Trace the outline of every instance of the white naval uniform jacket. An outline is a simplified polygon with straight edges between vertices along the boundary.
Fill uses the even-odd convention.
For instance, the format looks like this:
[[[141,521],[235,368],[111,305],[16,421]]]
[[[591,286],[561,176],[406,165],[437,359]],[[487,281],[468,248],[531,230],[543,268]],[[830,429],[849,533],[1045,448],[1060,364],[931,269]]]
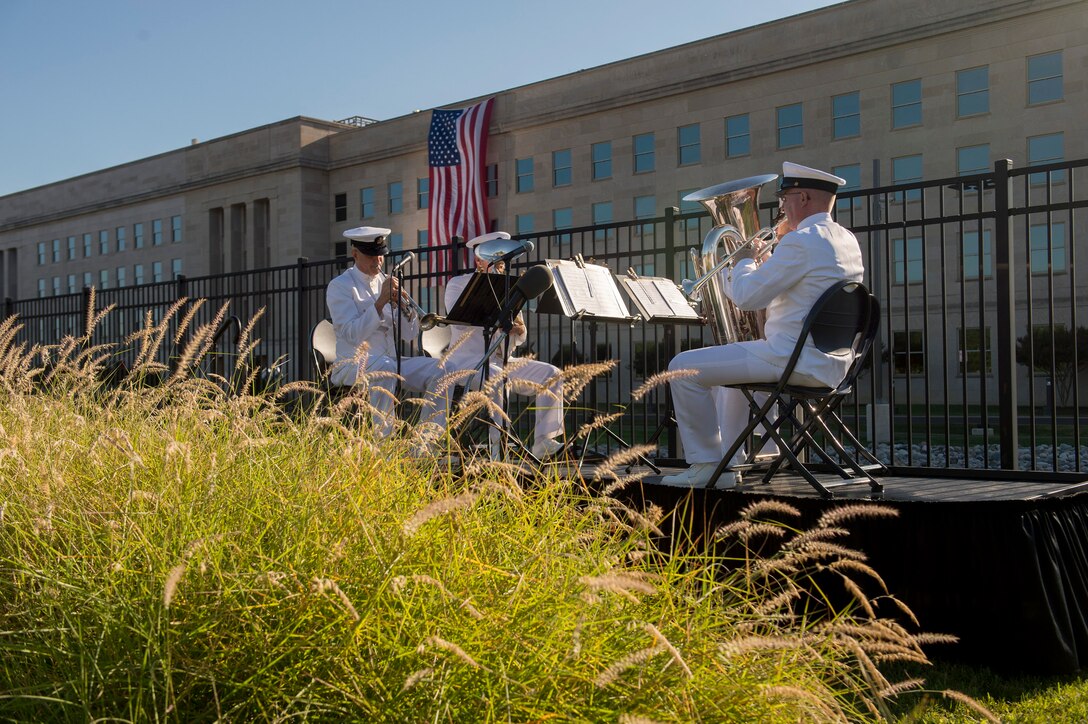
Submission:
[[[760,264],[751,259],[739,260],[727,278],[725,288],[727,296],[743,310],[766,309],[765,340],[744,344],[753,354],[781,368],[786,365],[793,351],[805,318],[818,298],[833,284],[842,280],[862,281],[864,270],[859,244],[851,232],[834,221],[829,213],[817,213],[802,220],[796,230],[783,236],[769,259]],[[817,349],[810,338],[803,349],[795,370],[833,388],[842,381],[853,359],[852,354],[826,354]]]
[[[451,336],[451,348],[458,344],[458,340],[465,335],[469,335],[448,357],[445,365],[447,370],[475,369],[481,362],[486,352],[483,328],[463,325],[451,324],[450,328]],[[474,273],[457,275],[450,279],[446,286],[444,294],[444,304],[448,313],[463,293]],[[525,342],[527,334],[523,332],[519,334],[511,333],[510,338],[510,349],[512,350]],[[491,363],[503,365],[502,351],[506,344],[500,344],[492,356]],[[500,299],[496,303],[496,309],[501,303]],[[493,339],[498,339],[498,332]]]
[[[330,379],[335,385],[353,385],[362,371],[359,366],[350,364],[360,346],[365,342],[369,344],[368,366],[372,366],[377,359],[383,356],[396,359],[397,349],[394,334],[394,316],[399,314],[392,305],[386,304],[380,314],[376,309],[377,296],[386,277],[381,271],[375,276],[365,275],[354,265],[329,282],[326,293],[326,299],[336,336],[336,360]],[[418,334],[418,321],[413,314],[410,320],[406,315],[400,319],[400,335],[402,340],[409,341],[415,340]]]

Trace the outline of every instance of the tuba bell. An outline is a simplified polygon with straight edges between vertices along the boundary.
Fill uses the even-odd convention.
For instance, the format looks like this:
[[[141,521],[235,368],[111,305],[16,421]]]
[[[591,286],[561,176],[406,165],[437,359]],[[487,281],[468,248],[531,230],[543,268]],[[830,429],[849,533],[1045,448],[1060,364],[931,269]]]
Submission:
[[[697,281],[684,280],[681,287],[690,301],[699,301],[701,314],[710,326],[716,344],[721,345],[733,342],[762,338],[765,311],[742,311],[727,297],[720,273],[733,259],[739,251],[758,242],[776,243],[777,239],[772,226],[760,229],[758,221],[758,199],[760,187],[778,178],[776,173],[751,177],[724,183],[693,192],[683,197],[683,201],[698,201],[708,210],[714,225],[704,239],[699,254],[692,248],[691,255]]]

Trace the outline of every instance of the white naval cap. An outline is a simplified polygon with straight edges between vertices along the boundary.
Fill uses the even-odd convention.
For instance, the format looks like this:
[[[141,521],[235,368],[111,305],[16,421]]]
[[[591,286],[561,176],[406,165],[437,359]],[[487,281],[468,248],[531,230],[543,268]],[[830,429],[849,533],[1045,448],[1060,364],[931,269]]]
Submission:
[[[389,251],[385,241],[391,233],[391,229],[379,227],[363,226],[344,231],[343,236],[351,241],[352,245],[364,254],[375,256],[384,256]]]
[[[780,190],[784,190],[792,188],[810,188],[825,191],[833,194],[837,193],[839,187],[847,183],[845,179],[817,169],[790,162],[783,162]]]
[[[480,244],[491,241],[501,239],[508,240],[512,237],[509,233],[502,231],[497,231],[481,235],[473,238],[466,243],[466,247],[469,249],[473,249]]]

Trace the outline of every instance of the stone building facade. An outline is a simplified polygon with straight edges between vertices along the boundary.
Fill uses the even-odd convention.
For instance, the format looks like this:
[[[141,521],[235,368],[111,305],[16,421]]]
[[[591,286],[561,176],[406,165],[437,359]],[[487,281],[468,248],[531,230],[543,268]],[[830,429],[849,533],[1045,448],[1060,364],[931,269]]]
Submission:
[[[1088,115],[1088,4],[1082,0],[967,0],[963,2],[854,0],[826,8],[496,93],[489,145],[490,214],[494,228],[523,233],[660,215],[686,192],[731,179],[778,171],[783,159],[835,170],[858,189],[990,169],[996,159],[1010,158],[1016,166],[1088,157],[1083,121]],[[389,226],[403,249],[426,245],[426,139],[430,113],[422,112],[361,126],[297,117],[0,198],[0,295],[15,298],[67,294],[88,285],[107,287],[293,263],[297,257],[332,257],[343,230],[361,224]]]

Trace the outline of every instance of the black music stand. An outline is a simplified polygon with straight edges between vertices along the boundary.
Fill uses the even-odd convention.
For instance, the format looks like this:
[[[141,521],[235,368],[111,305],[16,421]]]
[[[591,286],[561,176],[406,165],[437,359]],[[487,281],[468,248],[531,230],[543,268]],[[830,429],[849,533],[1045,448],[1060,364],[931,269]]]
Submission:
[[[541,297],[536,309],[537,313],[561,314],[575,321],[586,321],[590,322],[591,347],[596,355],[596,324],[603,321],[632,325],[641,318],[630,314],[625,300],[611,271],[607,267],[585,262],[579,254],[574,260],[544,260],[553,278],[552,288]],[[630,444],[606,426],[598,428],[618,444],[629,449]],[[642,454],[636,458],[656,473],[660,473],[660,468]],[[595,396],[595,389],[591,386],[591,395]]]
[[[663,277],[642,277],[629,269],[627,275],[619,280],[621,284],[638,310],[640,317],[647,322],[671,325],[684,324],[705,324],[705,320],[692,306],[675,283],[670,279]],[[669,423],[677,424],[673,415],[670,388],[666,387],[666,404],[670,414],[662,417],[654,431],[647,440],[647,444],[655,444]],[[672,340],[671,330],[666,330],[666,340]]]
[[[482,391],[490,374],[490,360],[500,342],[509,343],[508,333],[514,317],[520,309],[505,309],[505,300],[510,298],[513,276],[503,273],[475,271],[452,309],[448,310],[445,321],[468,326],[481,327],[485,344],[485,353],[477,367]],[[540,462],[516,435],[511,434],[505,421],[499,426],[501,443],[504,453],[511,443],[525,455],[539,464]],[[505,415],[508,407],[508,396],[504,384],[501,404]],[[503,331],[503,337],[493,341],[495,333]],[[488,420],[485,424],[494,426],[493,421]]]

